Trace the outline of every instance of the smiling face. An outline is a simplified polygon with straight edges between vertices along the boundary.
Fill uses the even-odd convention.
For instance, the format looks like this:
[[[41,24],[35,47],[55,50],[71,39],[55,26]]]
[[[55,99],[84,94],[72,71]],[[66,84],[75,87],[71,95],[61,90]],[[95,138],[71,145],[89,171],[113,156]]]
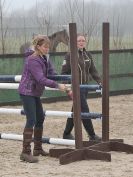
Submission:
[[[78,49],[82,49],[86,47],[86,40],[84,36],[80,35],[77,37],[77,45]]]

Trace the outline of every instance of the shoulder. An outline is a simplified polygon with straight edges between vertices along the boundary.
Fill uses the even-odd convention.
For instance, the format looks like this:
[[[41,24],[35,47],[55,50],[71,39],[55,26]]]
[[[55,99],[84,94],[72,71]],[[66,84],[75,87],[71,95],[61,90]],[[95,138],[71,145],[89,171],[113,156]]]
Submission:
[[[40,63],[41,61],[39,56],[31,55],[27,57],[27,61],[29,64],[36,63]]]

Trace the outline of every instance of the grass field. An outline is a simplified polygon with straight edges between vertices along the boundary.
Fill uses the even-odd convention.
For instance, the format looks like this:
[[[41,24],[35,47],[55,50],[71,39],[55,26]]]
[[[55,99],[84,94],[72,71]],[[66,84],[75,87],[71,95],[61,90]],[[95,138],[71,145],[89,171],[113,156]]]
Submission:
[[[26,42],[30,41],[30,40],[27,36],[26,40],[25,38],[21,36],[19,36],[15,37],[5,38],[4,44],[5,48],[5,53],[7,54],[9,54],[14,53],[12,54],[20,53],[20,46]],[[127,36],[120,38],[118,38],[110,37],[110,49],[129,49],[133,48],[133,35],[129,35],[131,36]],[[89,41],[87,47],[88,45],[87,50],[101,50],[102,48],[102,38],[95,37],[91,37]],[[62,43],[60,43],[57,47],[57,52],[61,52],[68,51],[68,46],[67,46]],[[0,42],[0,54],[2,54],[2,42]]]

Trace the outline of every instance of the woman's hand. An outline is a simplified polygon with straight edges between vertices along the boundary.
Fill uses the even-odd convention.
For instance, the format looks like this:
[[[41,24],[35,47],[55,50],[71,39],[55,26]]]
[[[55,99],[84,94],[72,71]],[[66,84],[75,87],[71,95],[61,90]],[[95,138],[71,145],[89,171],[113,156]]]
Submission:
[[[73,94],[72,90],[66,90],[67,95],[72,99],[73,99]]]
[[[72,99],[73,99],[73,94],[71,88],[68,87],[64,84],[58,84],[58,89],[61,91],[66,92],[67,95]]]
[[[61,91],[65,92],[66,91],[66,87],[65,84],[58,84],[58,89]]]

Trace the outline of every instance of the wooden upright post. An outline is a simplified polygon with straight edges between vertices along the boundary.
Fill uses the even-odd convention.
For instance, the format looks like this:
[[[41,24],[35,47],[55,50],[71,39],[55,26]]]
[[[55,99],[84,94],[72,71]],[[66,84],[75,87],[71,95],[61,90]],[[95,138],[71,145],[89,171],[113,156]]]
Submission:
[[[102,52],[103,60],[102,58],[103,62],[102,60],[103,66],[103,87],[102,94],[103,92],[102,99],[102,140],[104,141],[108,141],[109,139],[109,23],[103,23],[103,32],[102,37],[103,35],[102,42]]]
[[[72,78],[72,82],[73,100],[74,100],[73,103],[74,116],[75,138],[75,148],[77,149],[81,149],[83,147],[82,136],[81,119],[81,114],[80,97],[79,79],[78,64],[78,59],[77,42],[77,32],[76,25],[75,23],[71,23],[69,24],[70,38],[70,50],[71,66]]]
[[[102,142],[98,144],[91,146],[89,147],[94,150],[105,151],[105,152],[110,151],[118,151],[122,152],[133,153],[133,146],[126,144],[123,143],[123,139],[109,139],[109,23],[103,23],[103,36],[102,40],[103,48],[103,61],[102,59],[103,67],[103,83],[102,100]]]

